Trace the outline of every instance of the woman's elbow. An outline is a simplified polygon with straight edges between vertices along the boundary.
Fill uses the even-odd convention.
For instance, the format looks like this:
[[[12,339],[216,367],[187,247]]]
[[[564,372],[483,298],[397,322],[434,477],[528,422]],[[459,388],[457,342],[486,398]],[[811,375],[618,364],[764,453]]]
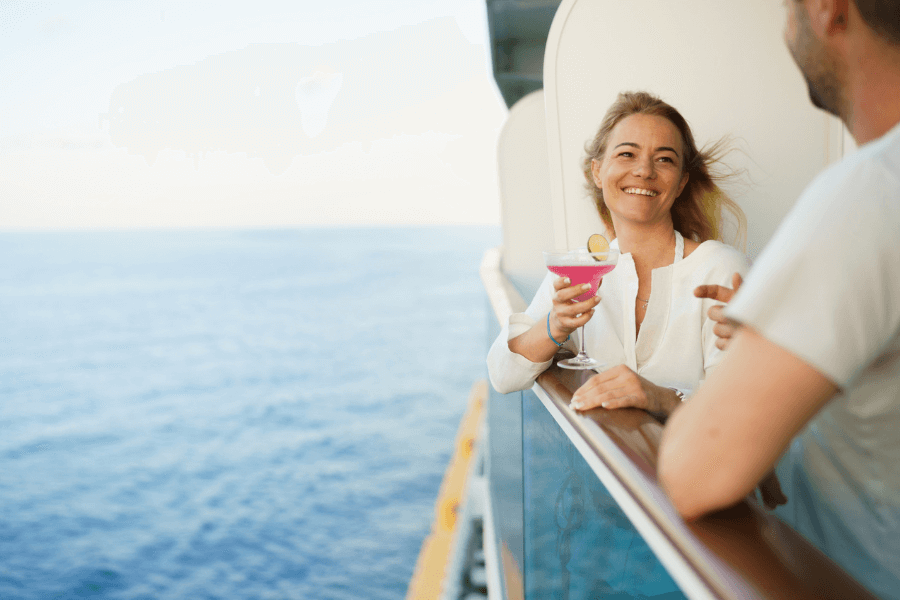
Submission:
[[[488,379],[495,390],[501,395],[524,390],[530,388],[534,382],[534,376],[528,377],[528,370],[516,363],[522,361],[521,357],[512,356],[511,352],[507,349],[505,340],[498,339],[488,351],[487,362]]]
[[[520,391],[524,388],[520,384],[520,382],[508,376],[505,369],[494,366],[489,364],[488,369],[488,378],[493,388],[500,394],[505,394]]]
[[[493,374],[489,373],[489,379],[494,390],[501,394],[507,394],[516,391],[512,386],[500,379],[495,378]]]

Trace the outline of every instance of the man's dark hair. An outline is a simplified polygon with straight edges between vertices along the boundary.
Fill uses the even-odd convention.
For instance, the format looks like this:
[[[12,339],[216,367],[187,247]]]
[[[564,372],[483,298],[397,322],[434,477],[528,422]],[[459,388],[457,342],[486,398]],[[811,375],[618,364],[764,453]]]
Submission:
[[[878,35],[891,44],[900,45],[900,0],[853,0],[857,7],[863,19]]]

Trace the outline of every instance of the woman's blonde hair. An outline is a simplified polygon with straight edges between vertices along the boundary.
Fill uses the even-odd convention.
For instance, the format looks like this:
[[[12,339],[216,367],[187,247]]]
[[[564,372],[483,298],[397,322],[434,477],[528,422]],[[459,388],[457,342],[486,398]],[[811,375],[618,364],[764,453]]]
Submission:
[[[676,109],[656,96],[646,92],[621,92],[606,114],[597,133],[585,149],[587,155],[583,162],[583,170],[587,188],[609,233],[615,237],[615,231],[609,210],[604,201],[602,190],[595,185],[592,173],[592,160],[603,161],[611,133],[618,123],[627,117],[636,114],[643,114],[663,117],[670,121],[680,132],[684,146],[683,169],[689,176],[684,189],[671,208],[671,212],[674,228],[686,237],[701,242],[713,239],[722,240],[724,220],[723,208],[735,218],[737,230],[734,242],[742,246],[746,230],[746,218],[741,208],[719,188],[717,182],[735,173],[723,174],[714,171],[714,167],[721,166],[721,158],[727,151],[728,139],[724,138],[702,149],[698,150],[688,123]]]

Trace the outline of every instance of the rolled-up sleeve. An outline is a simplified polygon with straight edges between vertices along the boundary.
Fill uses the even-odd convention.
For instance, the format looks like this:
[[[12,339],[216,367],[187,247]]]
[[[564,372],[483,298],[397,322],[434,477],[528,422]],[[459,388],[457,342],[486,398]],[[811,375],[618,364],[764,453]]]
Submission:
[[[524,333],[535,324],[535,320],[526,313],[517,313],[510,316],[508,322],[490,348],[487,358],[488,372],[491,383],[496,390],[501,393],[508,393],[530,388],[538,376],[552,364],[552,359],[545,362],[535,363],[509,349],[508,341]]]
[[[551,310],[552,304],[553,275],[549,272],[542,282],[525,312],[512,314],[489,350],[487,358],[489,378],[494,388],[501,393],[508,393],[528,389],[533,385],[537,377],[552,364],[552,359],[545,362],[535,363],[509,349],[508,341],[526,332],[540,320],[545,319]]]

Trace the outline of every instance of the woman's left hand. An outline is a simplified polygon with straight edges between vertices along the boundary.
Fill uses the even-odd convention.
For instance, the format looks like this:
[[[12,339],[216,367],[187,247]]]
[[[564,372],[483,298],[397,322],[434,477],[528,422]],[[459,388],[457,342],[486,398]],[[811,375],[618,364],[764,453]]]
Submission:
[[[642,408],[649,412],[668,416],[681,402],[674,390],[658,386],[636,373],[627,366],[622,364],[597,374],[584,383],[573,395],[570,407],[580,410],[587,410],[601,406],[608,409],[628,407]]]

